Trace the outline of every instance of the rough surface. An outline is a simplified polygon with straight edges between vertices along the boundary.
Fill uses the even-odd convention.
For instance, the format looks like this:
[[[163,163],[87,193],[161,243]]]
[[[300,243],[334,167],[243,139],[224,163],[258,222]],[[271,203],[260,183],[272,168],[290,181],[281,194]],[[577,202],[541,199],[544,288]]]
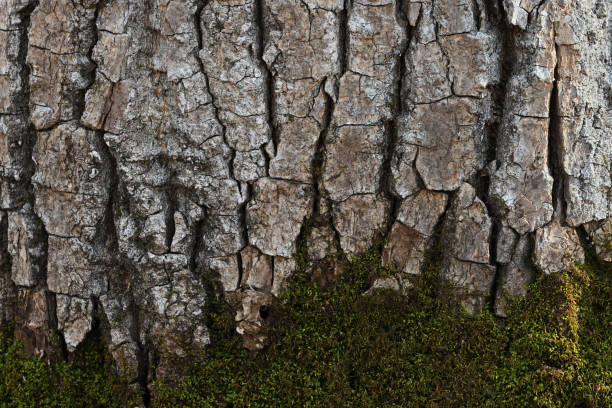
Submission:
[[[431,244],[434,229],[446,208],[447,202],[447,194],[422,190],[420,192],[405,199],[400,206],[398,215],[387,237],[387,241],[383,250],[382,258],[384,263],[400,271],[408,274],[417,275],[421,273],[421,267],[425,257],[425,252]]]
[[[527,292],[527,285],[530,284],[535,276],[535,269],[530,255],[531,255],[533,244],[529,235],[524,235],[515,243],[507,261],[500,261],[499,272],[498,288],[495,295],[494,308],[495,313],[499,316],[507,317],[506,307],[509,296],[525,296]]]
[[[314,278],[331,283],[347,258],[372,249],[381,251],[383,262],[401,271],[396,279],[375,281],[375,288],[406,288],[411,275],[420,274],[426,251],[438,244],[442,250],[439,276],[451,283],[467,310],[477,312],[491,299],[496,313],[504,317],[507,295],[520,295],[539,272],[552,273],[583,260],[586,244],[604,261],[611,262],[612,176],[610,5],[601,0],[496,1],[422,0],[148,0],[0,0],[0,321],[13,322],[28,351],[62,359],[83,341],[94,326],[104,322],[108,346],[120,369],[139,387],[167,373],[165,355],[183,356],[208,344],[207,301],[214,287],[240,303],[236,324],[249,349],[265,346],[265,306],[284,289],[300,258],[306,260]]]
[[[536,231],[535,237],[534,258],[534,262],[537,267],[545,273],[548,274],[571,268],[574,263],[584,263],[584,252],[581,246],[579,238],[575,230],[568,227],[563,227],[555,220],[550,224]]]
[[[531,232],[549,222],[553,214],[553,175],[550,170],[554,158],[549,157],[549,142],[553,136],[549,134],[551,118],[551,98],[555,76],[556,59],[553,23],[549,14],[552,2],[546,2],[542,10],[534,10],[531,24],[517,35],[512,37],[514,63],[505,86],[504,110],[500,126],[501,137],[497,136],[496,156],[492,166],[492,174],[489,192],[490,198],[511,228],[520,234]]]
[[[306,185],[266,178],[262,178],[253,185],[254,193],[252,199],[247,207],[247,224],[250,243],[259,248],[268,255],[290,257],[296,252],[295,242],[301,230],[302,220],[311,213],[312,193]]]
[[[585,228],[589,236],[593,242],[597,253],[601,258],[603,260],[607,262],[612,262],[612,218],[608,218],[608,219],[598,222],[589,223],[585,224]]]
[[[490,254],[490,237],[492,229],[492,223],[484,204],[476,195],[475,189],[465,182],[454,194],[444,221],[442,238],[443,246],[443,259],[440,277],[457,287],[459,293],[467,298],[463,303],[469,311],[473,312],[481,309],[486,299],[491,293],[495,277],[495,267],[491,265]]]

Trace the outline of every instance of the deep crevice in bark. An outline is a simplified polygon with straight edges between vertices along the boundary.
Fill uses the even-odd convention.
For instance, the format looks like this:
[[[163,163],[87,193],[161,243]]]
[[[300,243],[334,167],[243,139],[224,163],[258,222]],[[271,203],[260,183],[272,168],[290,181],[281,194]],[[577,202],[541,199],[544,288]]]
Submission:
[[[25,127],[22,134],[24,139],[23,148],[23,161],[22,166],[24,170],[24,179],[21,184],[26,191],[26,200],[33,204],[34,200],[31,179],[35,171],[34,161],[32,157],[32,153],[37,139],[36,129],[30,120],[30,68],[27,62],[27,56],[29,45],[29,37],[28,33],[31,25],[31,16],[38,7],[39,2],[35,1],[21,11],[21,20],[19,49],[17,59],[21,67],[20,73],[21,91],[17,96],[14,103],[17,112],[22,118]]]
[[[85,109],[85,99],[87,91],[91,87],[95,80],[95,75],[99,65],[93,60],[93,52],[99,38],[97,23],[100,11],[104,3],[102,3],[95,6],[94,11],[94,15],[92,20],[91,33],[92,38],[90,46],[86,56],[89,63],[89,65],[85,67],[86,71],[84,77],[88,79],[89,84],[83,90],[79,90],[75,96],[74,101],[76,109],[75,110],[75,120],[79,121],[79,122],[82,127],[81,118]]]
[[[163,209],[166,228],[165,244],[168,252],[172,252],[171,248],[175,233],[176,228],[174,219],[174,215],[176,210],[176,197],[177,197],[175,189],[173,187],[170,181],[164,188],[164,193],[166,200],[166,204]],[[171,175],[170,180],[173,178]]]
[[[350,33],[348,27],[348,22],[350,10],[352,4],[352,0],[344,0],[343,9],[338,14],[339,25],[338,38],[339,73],[339,77],[341,77],[346,73],[348,69],[350,49]]]
[[[104,139],[104,133],[101,131],[96,131],[96,135],[101,152],[107,168],[108,184],[108,193],[109,199],[102,219],[97,227],[96,236],[101,238],[101,242],[104,247],[105,254],[109,254],[109,261],[112,262],[112,258],[116,257],[118,253],[118,238],[114,215],[116,210],[117,205],[116,201],[119,187],[119,178],[116,161]]]
[[[561,133],[561,126],[560,119],[558,87],[559,76],[558,57],[559,59],[558,45],[555,48],[555,57],[557,61],[554,68],[554,75],[552,87],[549,100],[548,129],[548,166],[550,174],[553,178],[552,197],[552,203],[555,214],[559,219],[561,224],[565,224],[566,216],[565,183],[565,175],[563,169],[563,139]]]
[[[388,235],[397,217],[402,200],[392,191],[392,185],[393,175],[391,169],[391,164],[396,147],[398,143],[398,132],[395,119],[387,122],[385,127],[387,138],[385,156],[383,161],[380,184],[382,189],[382,194],[391,202],[390,216],[386,226],[384,236]],[[397,87],[401,87],[401,76],[398,81],[400,85]]]
[[[274,284],[274,279],[276,274],[274,273],[275,269],[275,256],[270,256],[270,264],[272,273],[271,276],[270,284],[270,288],[272,288]],[[271,292],[269,290],[265,290],[261,288],[256,288],[257,291],[263,292],[271,296]],[[243,282],[241,281],[243,280],[239,281],[239,285]],[[262,305],[262,307],[264,306],[266,305]]]
[[[326,151],[325,147],[328,134],[331,128],[333,113],[335,106],[333,99],[324,89],[328,78],[325,78],[321,83],[319,87],[319,92],[323,92],[325,96],[325,107],[324,114],[321,126],[321,130],[317,139],[315,147],[315,151],[311,163],[311,174],[313,190],[313,216],[317,216],[320,212],[320,207],[322,196],[321,191],[321,181],[323,170],[323,164]]]
[[[193,241],[189,255],[189,259],[188,266],[189,270],[194,274],[199,271],[198,264],[198,256],[202,249],[203,241],[203,232],[205,224],[206,216],[206,209],[202,209],[205,213],[202,219],[196,221],[192,229]]]
[[[489,311],[495,315],[495,302],[502,285],[501,267],[504,266],[497,261],[497,248],[499,233],[502,227],[502,222],[497,218],[493,218],[491,215],[492,222],[489,245],[489,264],[495,267],[495,273],[488,299]]]
[[[11,259],[8,250],[8,244],[9,240],[8,233],[8,215],[6,211],[1,211],[0,214],[0,299],[2,310],[0,312],[0,325],[10,324],[15,319],[17,288],[11,278]]]
[[[391,204],[389,219],[385,228],[384,237],[388,236],[397,217],[401,205],[402,199],[393,190],[393,181],[392,164],[395,152],[399,142],[398,125],[398,119],[403,110],[402,92],[405,73],[406,69],[405,64],[405,57],[413,38],[414,32],[414,28],[409,25],[407,16],[402,8],[402,4],[398,2],[395,8],[395,16],[397,20],[402,27],[405,37],[395,64],[394,71],[393,91],[391,103],[392,105],[392,119],[388,121],[385,126],[386,139],[385,144],[386,148],[383,160],[380,184],[384,196],[388,199]]]
[[[503,214],[499,210],[496,203],[489,195],[490,184],[492,175],[498,168],[500,161],[498,157],[498,147],[501,141],[506,106],[507,88],[508,83],[513,73],[516,59],[513,41],[513,29],[507,22],[504,8],[501,0],[496,7],[491,3],[486,2],[488,17],[492,26],[499,28],[498,37],[501,43],[499,82],[492,90],[492,107],[494,120],[486,125],[487,148],[486,161],[488,168],[481,172],[479,187],[476,191],[485,205],[492,222],[489,245],[489,263],[496,268],[490,295],[491,300],[489,304],[493,313],[495,308],[495,300],[501,287],[501,265],[497,261],[499,234],[501,230]]]
[[[238,271],[238,279],[237,286],[232,290],[236,290],[240,289],[241,284],[243,280],[244,272],[244,268],[241,255],[240,252],[235,255],[236,256]]]
[[[242,193],[246,193],[246,197],[244,197],[244,202],[240,206],[239,212],[240,218],[240,222],[242,229],[242,233],[243,245],[247,246],[249,245],[248,228],[247,224],[248,219],[247,208],[249,203],[253,197],[253,185],[245,183],[246,191],[243,191],[245,188],[241,188]],[[240,253],[237,253],[239,279],[241,283],[244,272],[241,258]]]
[[[255,0],[255,13],[256,39],[255,48],[256,56],[263,74],[265,83],[264,96],[266,108],[266,118],[269,128],[270,136],[274,149],[274,155],[276,155],[278,150],[279,140],[278,130],[275,124],[275,78],[263,58],[265,46],[266,36],[264,16],[264,0]],[[269,168],[270,158],[264,144],[262,151],[266,160],[266,175],[269,176]]]
[[[480,31],[481,27],[481,12],[478,0],[471,0],[472,2],[472,6],[473,16],[475,24],[477,31]]]
[[[137,347],[137,371],[138,375],[136,381],[139,385],[142,395],[143,403],[146,408],[150,407],[151,393],[149,387],[150,352],[149,347],[145,345],[141,342],[140,335],[141,330],[140,313],[132,292],[130,294],[130,300],[128,313],[131,315],[133,324],[131,328],[131,336]]]
[[[59,338],[59,345],[54,347],[50,344],[51,349],[45,351],[49,353],[48,358],[58,353],[61,359],[66,359],[66,347],[63,337],[58,330],[56,306],[56,294],[48,290],[47,283],[48,234],[42,221],[35,212],[35,199],[33,185],[31,180],[35,171],[35,163],[33,157],[33,150],[37,140],[37,132],[30,120],[30,68],[27,62],[27,57],[29,45],[29,30],[31,26],[31,17],[38,7],[40,2],[36,1],[21,10],[21,19],[19,48],[17,58],[21,68],[20,72],[21,90],[14,103],[24,125],[22,136],[22,166],[24,170],[23,177],[19,182],[20,198],[12,197],[19,202],[20,212],[30,215],[34,221],[31,227],[35,228],[35,240],[42,245],[42,255],[35,258],[38,263],[37,268],[39,273],[36,277],[37,281],[33,287],[28,289],[29,294],[38,291],[43,292],[47,308],[48,333],[44,333],[49,338],[53,336]],[[27,336],[30,331],[26,326],[27,322],[18,320],[22,327],[22,333]]]

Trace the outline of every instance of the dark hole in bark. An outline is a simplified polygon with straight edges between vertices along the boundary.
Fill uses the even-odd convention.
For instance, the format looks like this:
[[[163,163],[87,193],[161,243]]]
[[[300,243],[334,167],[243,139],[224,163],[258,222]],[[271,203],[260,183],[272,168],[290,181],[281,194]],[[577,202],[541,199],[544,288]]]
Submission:
[[[259,310],[259,314],[262,319],[267,319],[270,313],[269,306],[267,305],[262,305]]]

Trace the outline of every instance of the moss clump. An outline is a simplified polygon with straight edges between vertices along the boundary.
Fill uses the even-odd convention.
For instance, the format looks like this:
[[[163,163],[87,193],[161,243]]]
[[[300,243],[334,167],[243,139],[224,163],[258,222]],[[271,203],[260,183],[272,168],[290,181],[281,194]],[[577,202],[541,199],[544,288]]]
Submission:
[[[44,360],[36,357],[26,357],[20,343],[16,341],[10,328],[5,328],[0,331],[0,407],[17,407],[21,408],[40,407],[74,408],[79,407],[123,407],[133,405],[134,395],[129,390],[125,381],[113,374],[112,361],[97,329],[88,336],[71,357],[69,362],[61,362],[51,365],[47,364]]]
[[[373,296],[361,295],[373,278],[391,272],[381,267],[378,256],[370,254],[353,261],[335,285],[322,288],[305,273],[297,273],[290,288],[270,310],[269,324],[271,346],[256,355],[249,355],[231,328],[232,309],[224,305],[213,316],[212,326],[216,337],[213,344],[184,377],[158,384],[154,407],[529,407],[612,407],[612,351],[611,346],[612,298],[611,273],[602,266],[541,277],[529,288],[527,297],[510,302],[510,319],[498,319],[489,312],[470,317],[455,306],[442,283],[435,281],[435,255],[431,260],[427,274],[415,281],[415,289],[406,298],[385,290]]]

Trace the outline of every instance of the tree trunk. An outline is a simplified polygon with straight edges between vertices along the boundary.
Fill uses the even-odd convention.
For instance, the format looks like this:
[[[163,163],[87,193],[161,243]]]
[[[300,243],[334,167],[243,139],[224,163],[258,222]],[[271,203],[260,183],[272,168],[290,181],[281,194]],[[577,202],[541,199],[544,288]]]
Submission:
[[[479,312],[491,299],[496,314],[505,316],[506,295],[521,295],[536,273],[553,273],[584,260],[584,247],[592,244],[602,260],[612,261],[611,105],[609,4],[604,0],[364,0],[0,0],[0,312],[4,321],[13,321],[31,353],[72,352],[85,338],[98,315],[103,317],[113,357],[134,380],[146,378],[151,352],[162,350],[180,355],[209,343],[205,306],[213,280],[226,295],[242,300],[238,329],[251,349],[262,347],[260,306],[279,294],[295,267],[298,244],[312,269],[341,270],[342,259],[376,248],[386,263],[400,271],[397,286],[409,285],[410,277],[421,273],[424,256],[433,245],[443,245],[439,277],[455,285],[457,296],[470,312]]]

